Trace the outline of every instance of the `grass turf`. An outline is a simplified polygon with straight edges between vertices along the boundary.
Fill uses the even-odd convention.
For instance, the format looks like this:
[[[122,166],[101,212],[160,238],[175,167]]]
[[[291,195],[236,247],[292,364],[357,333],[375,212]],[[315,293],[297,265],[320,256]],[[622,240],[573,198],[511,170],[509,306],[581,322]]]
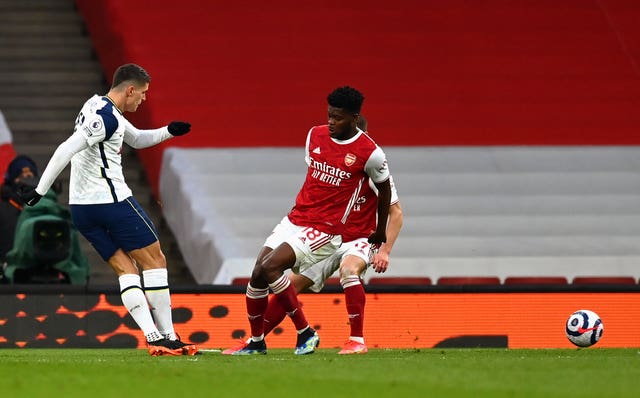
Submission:
[[[468,349],[372,350],[366,355],[338,356],[336,350],[320,349],[315,354],[301,357],[293,355],[292,350],[270,350],[267,356],[233,357],[211,352],[192,357],[150,357],[145,350],[116,349],[0,349],[0,369],[3,375],[1,394],[6,397],[81,397],[85,398],[134,396],[155,397],[238,397],[258,395],[275,397],[279,396],[314,397],[492,397],[637,397],[640,390],[640,353],[638,349],[606,349],[591,348],[546,350]]]

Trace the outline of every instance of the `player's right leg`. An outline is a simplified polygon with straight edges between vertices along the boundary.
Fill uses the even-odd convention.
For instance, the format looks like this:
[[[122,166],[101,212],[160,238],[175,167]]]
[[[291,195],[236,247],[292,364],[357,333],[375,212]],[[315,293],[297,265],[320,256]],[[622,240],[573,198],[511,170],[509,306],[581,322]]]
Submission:
[[[267,309],[269,288],[272,289],[280,304],[288,315],[293,319],[296,326],[303,324],[308,328],[306,321],[302,312],[298,310],[297,300],[293,303],[290,296],[295,300],[295,292],[288,279],[282,271],[278,272],[273,270],[283,270],[295,263],[295,254],[288,245],[283,243],[270,251],[266,245],[261,252],[255,266],[248,286],[246,295],[247,311],[251,328],[251,338],[247,346],[230,354],[233,355],[266,354],[266,344],[264,340],[264,316]],[[269,282],[269,278],[274,279]]]
[[[341,237],[327,234],[310,227],[297,226],[297,230],[279,248],[288,253],[294,252],[295,260],[294,264],[288,264],[283,261],[278,262],[276,257],[269,256],[263,266],[267,280],[271,281],[270,286],[280,303],[294,323],[298,336],[294,353],[299,356],[313,353],[319,344],[319,335],[310,327],[298,302],[296,292],[289,280],[283,273],[288,268],[292,268],[294,272],[302,272],[325,259],[335,253],[341,242]],[[276,275],[281,275],[278,279],[274,281]]]
[[[251,279],[247,285],[245,299],[247,314],[250,326],[250,338],[246,341],[234,347],[227,349],[222,352],[223,355],[244,355],[267,354],[266,342],[264,340],[264,314],[267,308],[269,290],[268,285],[262,276],[259,262],[273,250],[267,246],[263,246],[258,255],[252,274]],[[274,234],[278,227],[277,225]]]

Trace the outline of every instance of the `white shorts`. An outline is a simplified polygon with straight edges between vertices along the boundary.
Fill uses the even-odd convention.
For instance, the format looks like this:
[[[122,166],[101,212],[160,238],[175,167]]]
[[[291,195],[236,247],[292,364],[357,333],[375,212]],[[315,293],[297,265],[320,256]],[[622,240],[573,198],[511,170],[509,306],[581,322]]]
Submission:
[[[340,235],[330,235],[309,227],[298,226],[294,224],[285,216],[274,229],[269,237],[265,241],[264,246],[273,249],[277,248],[281,243],[286,243],[293,248],[296,257],[296,261],[292,268],[292,271],[298,273],[305,270],[335,253],[342,243]]]
[[[368,241],[368,238],[361,238],[356,240],[343,243],[341,247],[336,250],[336,252],[320,262],[302,271],[298,272],[301,275],[306,277],[315,283],[308,289],[314,292],[320,292],[324,285],[326,280],[338,269],[342,261],[346,256],[351,255],[361,258],[366,264],[365,272],[371,263],[373,253],[371,250],[371,245]],[[363,277],[364,272],[359,276]]]

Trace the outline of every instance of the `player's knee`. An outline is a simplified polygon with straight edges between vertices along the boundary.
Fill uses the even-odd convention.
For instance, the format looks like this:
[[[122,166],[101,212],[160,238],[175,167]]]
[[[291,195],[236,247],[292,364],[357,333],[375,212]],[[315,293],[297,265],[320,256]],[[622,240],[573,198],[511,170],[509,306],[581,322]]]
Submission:
[[[262,276],[265,276],[279,271],[279,268],[277,264],[271,261],[269,261],[265,259],[264,259],[258,263],[256,268],[259,268]]]
[[[360,267],[355,264],[346,264],[340,267],[340,274],[341,278],[347,277],[350,276],[359,276],[362,270],[361,271]]]
[[[258,267],[255,267],[253,271],[251,276],[250,285],[254,288],[266,288],[269,286],[268,285],[264,279],[264,278],[261,271]]]

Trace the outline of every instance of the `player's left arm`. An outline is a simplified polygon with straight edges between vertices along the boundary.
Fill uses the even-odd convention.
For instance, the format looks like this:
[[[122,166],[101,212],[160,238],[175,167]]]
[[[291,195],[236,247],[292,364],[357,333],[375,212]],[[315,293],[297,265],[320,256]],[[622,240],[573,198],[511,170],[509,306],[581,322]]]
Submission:
[[[380,245],[386,241],[386,229],[391,199],[391,188],[390,175],[386,157],[381,148],[377,147],[373,152],[366,163],[365,168],[366,172],[373,182],[378,191],[377,222],[376,231],[370,235],[368,241],[375,245]]]
[[[191,125],[185,122],[172,122],[167,126],[156,129],[150,129],[146,130],[137,128],[127,120],[125,120],[125,130],[124,141],[130,146],[136,149],[140,149],[150,147],[160,143],[175,136],[183,135],[189,132]]]

